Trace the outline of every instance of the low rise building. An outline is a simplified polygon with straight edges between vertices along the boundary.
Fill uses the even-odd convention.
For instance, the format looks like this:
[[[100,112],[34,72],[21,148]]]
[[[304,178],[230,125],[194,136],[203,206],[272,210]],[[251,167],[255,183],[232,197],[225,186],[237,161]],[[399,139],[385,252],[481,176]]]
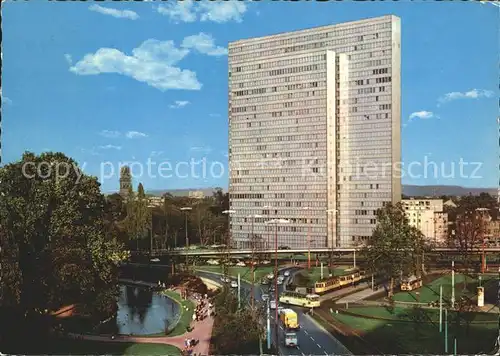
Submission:
[[[448,214],[443,211],[444,205],[442,199],[413,199],[412,198],[402,200],[403,209],[410,225],[418,228],[429,241],[439,245],[443,244],[446,242],[448,234]]]

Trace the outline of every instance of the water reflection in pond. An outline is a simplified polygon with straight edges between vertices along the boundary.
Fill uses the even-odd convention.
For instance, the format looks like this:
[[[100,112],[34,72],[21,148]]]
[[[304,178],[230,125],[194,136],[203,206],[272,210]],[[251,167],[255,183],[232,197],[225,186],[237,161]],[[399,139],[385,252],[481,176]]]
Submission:
[[[122,285],[120,288],[120,295],[117,302],[118,308],[116,320],[117,333],[128,335],[143,335],[164,333],[167,328],[171,327],[177,318],[179,311],[179,305],[170,299],[146,288]]]

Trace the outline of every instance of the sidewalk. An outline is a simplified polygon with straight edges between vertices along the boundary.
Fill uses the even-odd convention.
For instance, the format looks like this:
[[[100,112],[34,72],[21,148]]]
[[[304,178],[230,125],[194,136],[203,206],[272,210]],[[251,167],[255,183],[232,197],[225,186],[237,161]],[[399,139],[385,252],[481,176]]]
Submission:
[[[113,338],[109,335],[92,335],[69,333],[65,335],[77,339],[91,340],[108,342],[137,343],[155,343],[172,345],[178,348],[182,351],[185,347],[185,340],[190,339],[199,340],[199,342],[193,349],[193,354],[204,355],[209,355],[211,337],[214,320],[212,316],[207,316],[204,320],[195,322],[190,325],[194,326],[193,330],[182,335],[170,337],[168,336],[153,337],[139,336],[117,335]],[[142,281],[135,281],[126,279],[122,279],[119,281],[126,283],[131,283],[143,286],[157,286],[156,284]],[[197,300],[191,299],[196,306]]]
[[[202,321],[195,322],[194,330],[179,336],[171,337],[166,336],[162,337],[145,337],[137,336],[117,335],[114,339],[110,336],[98,335],[86,335],[69,333],[66,335],[76,339],[93,340],[97,341],[129,343],[131,342],[136,343],[155,343],[172,345],[182,350],[184,349],[185,341],[187,338],[192,339],[199,340],[199,343],[193,348],[193,353],[204,355],[209,355],[211,334],[213,325],[213,317],[208,317]]]
[[[367,301],[363,300],[370,297],[376,294],[381,292],[381,289],[373,291],[371,288],[367,288],[359,291],[353,294],[343,297],[336,301],[337,304],[346,303],[353,303],[362,301],[363,302],[369,302]]]

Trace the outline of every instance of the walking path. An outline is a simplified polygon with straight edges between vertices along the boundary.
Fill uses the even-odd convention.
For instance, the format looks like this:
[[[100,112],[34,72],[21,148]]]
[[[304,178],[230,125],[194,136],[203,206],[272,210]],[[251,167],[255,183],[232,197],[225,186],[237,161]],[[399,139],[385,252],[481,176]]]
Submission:
[[[65,335],[67,336],[78,339],[112,342],[132,343],[155,343],[172,345],[182,350],[185,348],[185,343],[186,339],[198,340],[199,341],[197,345],[193,347],[193,354],[202,355],[209,355],[211,337],[214,319],[209,314],[204,320],[198,321],[193,321],[191,325],[193,330],[182,335],[170,337],[168,336],[150,337],[144,336],[120,335],[113,336],[111,335],[92,335],[69,333]],[[121,279],[119,282],[151,287],[157,287],[157,284],[143,281],[138,281],[126,279]],[[197,300],[191,299],[196,304],[197,304]]]

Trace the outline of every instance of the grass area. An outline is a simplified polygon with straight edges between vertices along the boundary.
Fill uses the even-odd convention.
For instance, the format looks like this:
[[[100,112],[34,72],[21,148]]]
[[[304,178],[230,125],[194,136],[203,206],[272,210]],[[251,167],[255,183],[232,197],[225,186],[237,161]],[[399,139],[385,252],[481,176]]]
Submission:
[[[418,300],[423,303],[427,303],[437,301],[439,300],[440,288],[442,284],[443,290],[443,300],[451,300],[452,288],[451,275],[446,275],[432,280],[419,289],[412,291],[402,291],[395,293],[394,300],[404,302],[414,302]],[[478,279],[474,279],[470,277],[467,277],[467,288],[464,290],[465,275],[461,274],[455,274],[455,294],[456,300],[462,296],[470,297],[477,295]],[[482,285],[485,286],[495,277],[493,275],[486,275],[482,277]]]
[[[301,270],[301,271],[297,273],[300,274],[308,278],[310,282],[310,286],[315,285],[313,284],[321,279],[321,267],[312,267],[311,265],[311,270],[308,271],[307,269]],[[333,269],[333,273],[334,275],[338,275],[342,273],[346,269],[350,267],[348,266],[338,266]],[[323,266],[323,276],[324,278],[328,277],[329,273],[328,266]]]
[[[370,306],[368,307],[352,307],[344,311],[349,313],[358,315],[361,317],[365,316],[370,317],[394,320],[395,321],[405,321],[403,320],[411,321],[410,316],[413,309],[410,307],[401,307],[397,306],[393,308]],[[479,312],[466,313],[466,314],[472,324],[483,323],[498,323],[498,315],[493,313]],[[439,309],[422,309],[425,313],[425,319],[430,323],[439,323]],[[453,316],[449,313],[450,318]],[[334,314],[336,316],[342,314]]]
[[[444,354],[444,331],[440,334],[438,322],[421,322],[387,321],[363,318],[339,313],[331,315],[335,321],[356,330],[368,344],[386,354]],[[457,338],[457,354],[474,354],[491,351],[498,333],[497,329],[498,325],[494,323],[473,323],[468,327],[463,323],[450,322],[448,328],[448,353],[453,352],[453,341]]]
[[[162,293],[180,304],[181,308],[181,313],[177,323],[173,329],[168,333],[168,336],[177,336],[182,335],[187,332],[187,327],[191,324],[194,311],[195,307],[194,303],[190,300],[186,300],[182,299],[180,295],[176,292],[167,290],[162,292]],[[158,334],[154,336],[159,336]]]
[[[228,271],[230,276],[236,278],[240,273],[240,278],[250,283],[252,279],[251,274],[251,267],[246,267],[230,266]],[[255,281],[258,282],[268,274],[274,272],[274,266],[265,266],[261,267],[255,267]],[[202,266],[197,268],[198,271],[210,272],[223,274],[223,266]]]
[[[119,355],[156,356],[165,355],[174,356],[181,355],[181,350],[174,346],[163,344],[150,344],[128,343],[109,342],[88,340],[58,339],[55,339],[47,345],[47,349],[44,353],[52,355]]]

